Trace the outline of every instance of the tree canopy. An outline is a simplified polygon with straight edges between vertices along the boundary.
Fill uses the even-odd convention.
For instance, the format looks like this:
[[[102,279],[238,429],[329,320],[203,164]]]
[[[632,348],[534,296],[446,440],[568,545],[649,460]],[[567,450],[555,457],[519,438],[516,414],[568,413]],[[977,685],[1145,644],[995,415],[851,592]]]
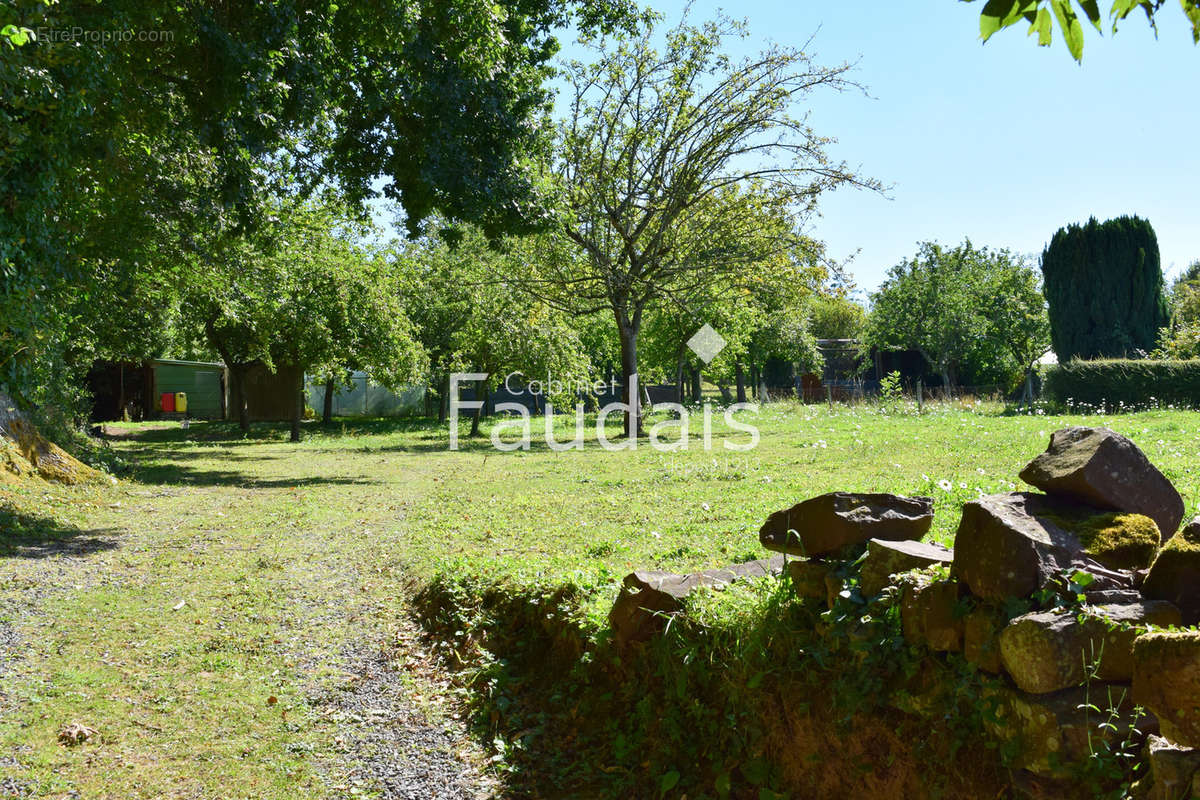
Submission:
[[[160,277],[158,285],[171,286],[170,248],[188,249],[186,239],[233,227],[253,227],[280,191],[304,194],[317,186],[336,185],[354,204],[380,190],[401,204],[412,230],[439,208],[451,222],[474,221],[491,236],[538,225],[545,218],[530,163],[546,154],[549,62],[558,47],[552,31],[572,24],[584,31],[609,32],[634,25],[638,16],[631,3],[607,0],[382,0],[368,4],[310,0],[239,4],[118,0],[107,2],[17,0],[0,5],[0,223],[0,319],[0,380],[24,405],[70,402],[70,377],[87,364],[75,363],[78,330],[69,309],[79,288],[99,290],[97,273],[118,284]],[[116,331],[115,326],[83,326],[88,331]],[[97,36],[131,34],[114,43]]]
[[[893,267],[879,290],[873,296],[866,337],[868,343],[886,350],[911,349],[920,352],[932,369],[941,375],[945,387],[953,387],[959,374],[970,372],[974,380],[1009,384],[1016,369],[1026,370],[1049,348],[1044,300],[1038,291],[1036,274],[1026,260],[1007,251],[976,247],[969,240],[951,249],[929,241],[921,244],[916,255]]]
[[[1200,357],[1200,259],[1193,262],[1172,284],[1169,295],[1169,324],[1158,331],[1158,345],[1155,355],[1165,358],[1187,359]]]
[[[477,372],[489,375],[476,386],[478,396],[485,396],[512,372],[521,373],[516,385],[523,385],[526,378],[545,382],[547,376],[568,386],[588,381],[590,365],[577,327],[566,314],[520,289],[518,282],[525,264],[537,259],[535,252],[543,239],[514,237],[492,245],[478,228],[467,227],[453,248],[441,237],[430,233],[402,246],[401,259],[410,278],[411,302],[408,308],[430,360],[430,380],[441,396],[443,413],[449,390],[449,375],[453,372]],[[574,404],[572,392],[549,392],[549,398],[560,407]],[[479,432],[478,414],[472,422],[472,433]]]
[[[329,375],[359,367],[383,385],[394,387],[420,378],[424,371],[426,357],[404,308],[408,285],[382,249],[368,242],[369,230],[337,205],[315,201],[280,202],[270,217],[249,233],[226,236],[207,251],[185,278],[182,303],[184,322],[203,332],[206,342],[230,368],[235,408],[244,429],[247,425],[242,384],[250,367],[258,362],[269,368],[290,367],[302,376],[306,372]],[[302,384],[294,388],[293,438],[298,440]]]
[[[1072,57],[1081,62],[1084,45],[1084,25],[1075,9],[1076,5],[1084,18],[1098,32],[1103,33],[1104,23],[1099,2],[1094,0],[995,0],[986,0],[980,16],[980,34],[984,42],[999,31],[1023,22],[1028,23],[1028,34],[1037,36],[1038,46],[1051,46],[1055,24]],[[1120,24],[1136,11],[1142,11],[1157,36],[1157,17],[1167,0],[1112,0],[1108,16],[1111,21],[1111,30],[1114,35]],[[1200,3],[1195,0],[1180,0],[1181,9],[1190,27],[1194,44],[1200,41]]]
[[[1042,254],[1042,268],[1054,349],[1061,362],[1074,358],[1133,357],[1153,351],[1159,329],[1168,322],[1157,238],[1149,222],[1135,216],[1124,216],[1101,223],[1093,218],[1083,225],[1073,224],[1057,231]]]
[[[543,270],[534,290],[573,313],[611,312],[620,342],[621,372],[627,389],[638,372],[638,336],[648,309],[664,302],[684,302],[701,287],[728,284],[723,276],[801,245],[797,221],[813,209],[821,193],[844,184],[875,186],[825,155],[827,141],[795,114],[798,104],[815,90],[850,88],[846,66],[822,67],[802,50],[775,47],[735,62],[722,49],[727,39],[746,36],[743,26],[721,18],[696,26],[685,21],[660,35],[650,26],[639,35],[593,42],[596,61],[567,65],[568,112],[559,129],[556,166],[548,180],[555,193],[557,230],[577,248],[580,257],[563,259]],[[626,433],[631,436],[639,429],[638,396],[627,393]]]

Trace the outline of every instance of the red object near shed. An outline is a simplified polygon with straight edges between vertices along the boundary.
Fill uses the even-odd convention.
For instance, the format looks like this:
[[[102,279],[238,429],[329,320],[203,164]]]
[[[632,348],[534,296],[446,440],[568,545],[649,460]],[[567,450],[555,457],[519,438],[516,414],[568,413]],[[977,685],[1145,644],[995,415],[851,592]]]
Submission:
[[[175,393],[171,392],[164,392],[160,394],[160,410],[163,412],[174,412],[176,406],[175,397]]]

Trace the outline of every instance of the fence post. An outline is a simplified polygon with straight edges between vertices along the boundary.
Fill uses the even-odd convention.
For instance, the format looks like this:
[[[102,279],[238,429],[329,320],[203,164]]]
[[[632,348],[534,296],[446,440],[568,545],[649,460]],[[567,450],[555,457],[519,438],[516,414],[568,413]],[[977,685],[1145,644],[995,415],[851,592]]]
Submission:
[[[827,384],[825,388],[826,388],[827,402],[831,411],[833,406],[832,395],[832,387]]]
[[[918,414],[923,413],[923,382],[921,378],[918,378],[916,384],[916,391],[918,410]]]

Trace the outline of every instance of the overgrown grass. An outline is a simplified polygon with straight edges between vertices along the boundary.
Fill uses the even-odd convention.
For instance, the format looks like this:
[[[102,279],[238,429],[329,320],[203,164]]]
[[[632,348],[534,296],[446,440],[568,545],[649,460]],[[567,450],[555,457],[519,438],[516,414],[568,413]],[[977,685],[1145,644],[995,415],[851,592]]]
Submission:
[[[776,405],[758,415],[761,444],[750,453],[724,451],[719,414],[714,425],[714,449],[658,453],[642,445],[634,452],[603,452],[590,434],[585,450],[556,453],[536,441],[530,452],[499,453],[481,441],[449,453],[444,429],[425,421],[340,421],[327,431],[310,422],[302,444],[288,445],[284,426],[257,426],[245,439],[230,425],[113,426],[112,463],[127,470],[120,485],[110,489],[32,485],[0,494],[0,630],[8,624],[21,638],[0,669],[0,757],[16,757],[22,769],[0,769],[48,794],[77,790],[86,797],[217,796],[256,797],[339,796],[350,791],[336,774],[322,778],[318,766],[337,759],[336,727],[306,700],[314,685],[344,682],[336,655],[345,644],[383,636],[421,587],[453,586],[436,610],[445,637],[485,645],[502,597],[548,614],[529,598],[547,597],[582,642],[603,638],[604,617],[621,577],[634,567],[686,571],[762,556],[755,533],[767,513],[823,491],[866,490],[931,495],[935,500],[934,539],[951,540],[962,503],[980,493],[1021,488],[1018,469],[1045,447],[1051,431],[1068,424],[1106,425],[1133,438],[1178,487],[1191,514],[1198,512],[1200,413],[1154,410],[1121,416],[1006,416],[992,406],[928,406],[925,414],[883,414],[874,407]],[[714,632],[745,630],[770,602],[753,596],[702,615]],[[56,743],[57,728],[75,720],[99,729],[100,739],[68,750]],[[502,749],[522,746],[496,725]],[[516,753],[499,764],[521,765]]]

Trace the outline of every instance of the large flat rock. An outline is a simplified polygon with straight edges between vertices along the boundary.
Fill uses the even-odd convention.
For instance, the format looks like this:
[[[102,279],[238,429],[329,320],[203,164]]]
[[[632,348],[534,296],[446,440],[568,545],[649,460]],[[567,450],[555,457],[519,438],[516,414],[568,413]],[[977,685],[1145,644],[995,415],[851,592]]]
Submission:
[[[799,556],[819,556],[837,551],[848,545],[863,543],[871,539],[894,541],[919,539],[930,529],[933,519],[933,500],[927,497],[906,497],[883,493],[858,493],[834,492],[809,499],[770,515],[759,531],[760,541],[767,549]]]
[[[725,586],[741,580],[781,575],[785,558],[777,556],[684,575],[657,571],[635,571],[625,577],[622,589],[609,614],[609,621],[618,644],[623,645],[651,638],[665,627],[669,616],[680,611],[684,600],[699,587]]]
[[[964,505],[962,518],[955,538],[953,571],[977,597],[998,601],[1013,597],[1025,597],[1059,579],[1064,571],[1083,570],[1093,575],[1095,581],[1091,586],[1093,590],[1130,588],[1133,574],[1109,567],[1094,558],[1071,528],[1076,522],[1093,519],[1097,510],[1031,493],[1014,492],[983,496]]]
[[[953,560],[953,551],[938,544],[907,540],[901,541],[890,541],[879,539],[871,539],[860,572],[860,588],[864,597],[872,597],[879,594],[888,584],[891,575],[941,564],[949,565]]]
[[[1184,514],[1184,503],[1177,490],[1131,440],[1108,429],[1075,426],[1053,432],[1048,449],[1028,464],[1019,475],[1022,479],[1051,495],[1066,497],[1099,508],[1142,514],[1156,521],[1163,541],[1177,530]]]

